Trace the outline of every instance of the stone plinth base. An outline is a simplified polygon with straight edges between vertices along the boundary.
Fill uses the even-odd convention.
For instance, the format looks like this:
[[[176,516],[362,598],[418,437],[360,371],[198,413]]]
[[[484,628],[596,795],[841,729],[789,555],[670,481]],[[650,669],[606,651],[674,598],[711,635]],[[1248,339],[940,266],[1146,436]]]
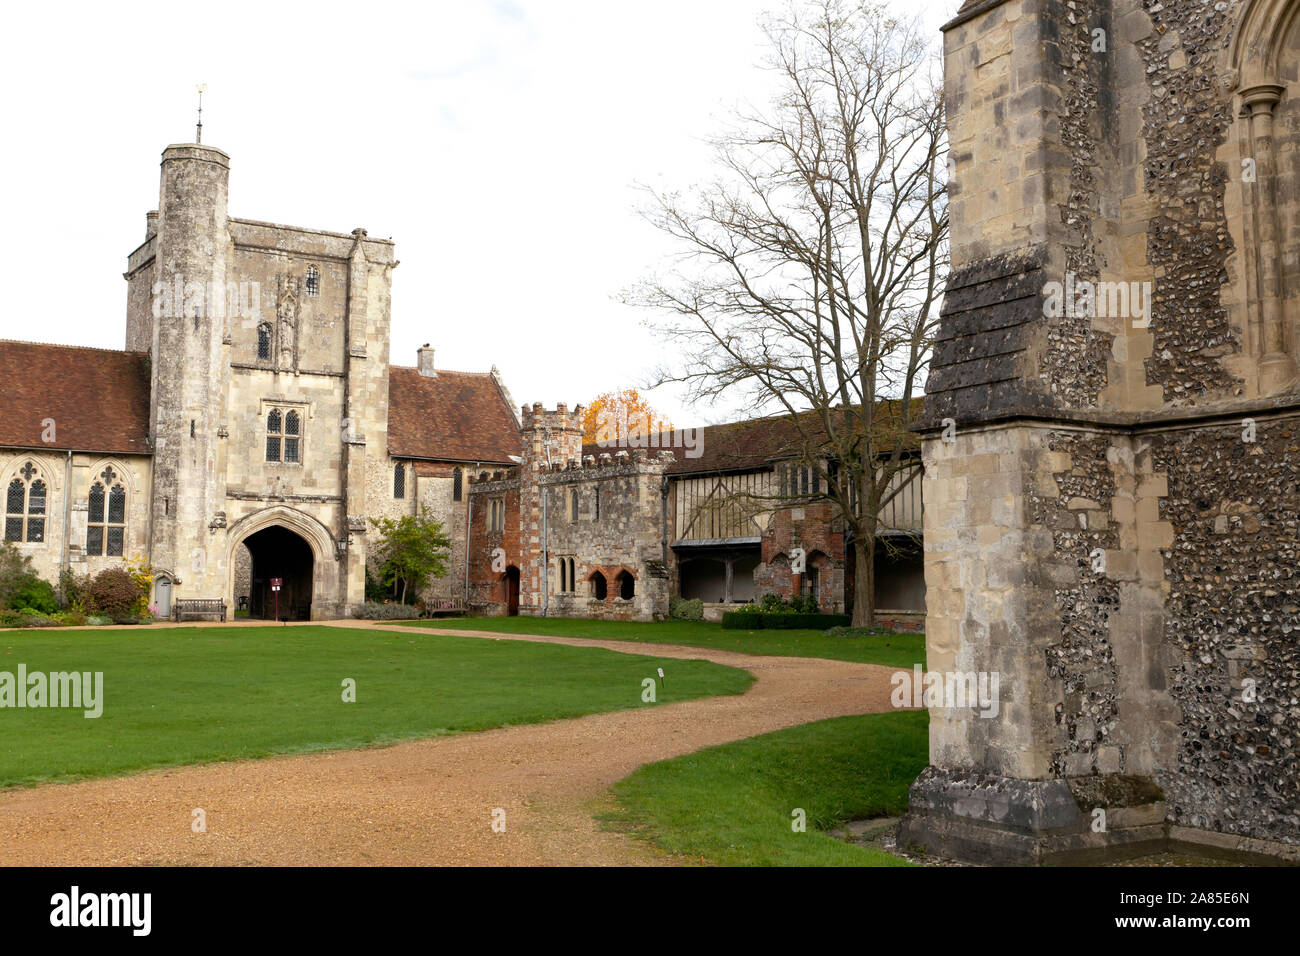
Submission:
[[[1167,848],[1166,807],[1161,790],[1147,778],[1115,775],[1033,781],[966,772],[945,771],[930,766],[915,780],[910,791],[910,810],[898,829],[898,846],[904,850],[968,862],[995,865],[1082,864],[1155,852]]]

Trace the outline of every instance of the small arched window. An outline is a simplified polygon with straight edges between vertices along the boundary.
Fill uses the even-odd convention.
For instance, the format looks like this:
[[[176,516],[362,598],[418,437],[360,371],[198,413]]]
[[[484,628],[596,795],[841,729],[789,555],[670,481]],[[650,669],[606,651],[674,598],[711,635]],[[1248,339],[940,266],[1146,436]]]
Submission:
[[[571,521],[575,522],[578,520],[579,504],[579,496],[577,491],[573,490],[571,493]]]
[[[91,487],[88,501],[87,554],[93,556],[122,556],[124,552],[125,512],[126,494],[120,483],[107,489],[103,482],[97,480]],[[110,469],[105,473],[112,475]],[[112,481],[111,477],[105,480]]]
[[[592,596],[598,600],[605,600],[607,596],[607,582],[605,577],[602,572],[597,571],[592,575],[591,580]]]
[[[257,328],[257,357],[259,361],[269,361],[272,356],[272,350],[271,337],[272,331],[269,323],[261,323]]]
[[[568,567],[568,571],[569,591],[576,594],[575,560],[572,557],[567,559]]]
[[[393,497],[396,499],[404,499],[406,482],[405,466],[399,462],[394,465],[393,486]]]
[[[460,502],[463,498],[463,470],[457,467],[453,473],[453,501]]]
[[[593,494],[593,521],[600,521],[600,488],[595,488]]]
[[[568,563],[566,558],[559,559],[560,581],[560,592],[568,592],[569,588],[568,581]]]
[[[619,597],[624,600],[631,600],[635,594],[635,585],[634,578],[626,571],[621,571],[616,577],[616,583],[619,589]]]
[[[306,295],[309,297],[316,297],[319,293],[320,282],[318,269],[314,266],[309,266],[306,271],[305,286]]]

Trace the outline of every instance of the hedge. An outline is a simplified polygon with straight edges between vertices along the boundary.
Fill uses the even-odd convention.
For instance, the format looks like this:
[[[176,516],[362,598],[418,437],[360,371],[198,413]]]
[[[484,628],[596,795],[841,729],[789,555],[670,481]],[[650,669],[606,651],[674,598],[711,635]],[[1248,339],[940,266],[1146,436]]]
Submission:
[[[833,627],[849,626],[851,620],[849,616],[845,615],[810,613],[765,613],[747,610],[724,612],[721,625],[723,629],[814,629],[823,630]]]

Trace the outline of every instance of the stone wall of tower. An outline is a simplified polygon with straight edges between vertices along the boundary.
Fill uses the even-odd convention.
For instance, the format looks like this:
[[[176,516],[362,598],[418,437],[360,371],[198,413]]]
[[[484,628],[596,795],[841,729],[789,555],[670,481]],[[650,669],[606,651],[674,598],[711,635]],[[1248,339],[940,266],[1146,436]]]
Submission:
[[[163,153],[157,241],[153,271],[156,284],[167,290],[181,289],[181,295],[160,309],[153,328],[151,430],[154,446],[154,479],[151,554],[154,565],[177,573],[184,582],[176,593],[186,597],[216,596],[225,589],[226,561],[222,516],[225,509],[225,460],[219,431],[225,427],[227,372],[223,358],[225,331],[224,307],[205,293],[212,288],[224,289],[232,250],[227,223],[229,156],[210,146],[184,145],[170,147]]]
[[[1270,214],[1287,223],[1292,180],[1277,157],[1294,156],[1300,140],[1275,119],[1299,65],[1285,0],[1241,3],[1011,0],[968,4],[946,31],[947,87],[953,155],[953,263],[927,396],[925,540],[930,668],[1001,673],[1001,706],[993,719],[959,707],[931,709],[931,767],[915,785],[903,838],[946,853],[1021,861],[1174,839],[1300,859],[1300,766],[1289,757],[1300,668],[1290,635],[1300,631],[1300,599],[1291,529],[1300,525],[1294,494],[1300,391],[1294,372],[1295,322]],[[1070,280],[1142,287],[1147,309],[1108,307],[1121,299],[1112,287],[1067,315],[1051,304]],[[1086,825],[1104,801],[1111,826],[1102,834]]]

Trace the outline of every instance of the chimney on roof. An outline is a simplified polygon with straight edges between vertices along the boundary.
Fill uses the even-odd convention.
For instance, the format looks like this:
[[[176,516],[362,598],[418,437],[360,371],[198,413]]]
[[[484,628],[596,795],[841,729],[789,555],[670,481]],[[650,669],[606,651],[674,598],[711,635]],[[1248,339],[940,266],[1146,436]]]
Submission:
[[[425,343],[422,347],[417,350],[417,365],[420,376],[436,377],[436,373],[434,365],[434,358],[435,350],[430,347],[429,343]]]

